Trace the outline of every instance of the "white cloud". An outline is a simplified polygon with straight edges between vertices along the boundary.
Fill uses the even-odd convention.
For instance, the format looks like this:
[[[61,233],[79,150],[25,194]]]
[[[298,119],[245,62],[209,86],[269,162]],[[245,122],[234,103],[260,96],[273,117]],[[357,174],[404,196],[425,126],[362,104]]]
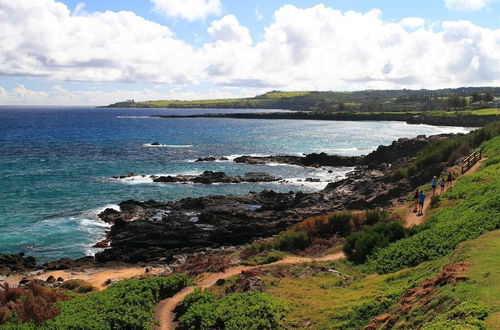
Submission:
[[[171,30],[165,26],[146,20],[131,12],[114,12],[110,11],[79,15],[71,12],[65,5],[54,0],[26,0],[20,1],[0,0],[0,75],[26,75],[44,77],[59,80],[94,81],[138,81],[143,80],[174,84],[197,83],[201,71],[199,55],[192,47],[181,40],[175,38]]]
[[[264,18],[264,17],[260,11],[260,9],[261,8],[257,7],[255,9],[255,18],[259,21],[263,20]]]
[[[425,19],[418,17],[408,17],[403,19],[398,23],[401,25],[408,28],[412,29],[416,29],[421,28],[425,26]]]
[[[213,21],[208,29],[208,31],[212,38],[214,42],[220,41],[227,42],[235,42],[248,44],[252,42],[249,29],[240,25],[237,19],[234,15],[227,15],[219,20]]]
[[[155,5],[155,10],[169,17],[180,17],[191,21],[199,19],[204,19],[210,15],[220,15],[221,11],[221,4],[220,0],[151,0]]]
[[[160,86],[160,88],[134,90],[124,89],[117,89],[109,91],[93,90],[69,90],[57,85],[53,86],[50,91],[37,91],[29,89],[21,84],[9,91],[0,86],[0,104],[9,105],[29,105],[33,104],[40,105],[83,105],[92,106],[105,105],[130,99],[141,100],[154,100],[166,98],[171,99],[188,100],[214,98],[227,98],[236,97],[241,95],[241,91],[231,88],[210,89],[204,92],[199,92],[178,88],[167,90]],[[243,96],[251,96],[260,91],[249,90]]]
[[[496,0],[445,0],[445,3],[448,9],[452,10],[461,11],[473,11],[482,9],[486,7],[487,5]]]
[[[184,91],[200,86],[230,87],[233,95],[272,89],[301,90],[349,90],[373,88],[434,88],[473,85],[500,85],[500,30],[483,28],[466,21],[445,21],[437,31],[427,27],[422,18],[407,18],[397,23],[385,21],[379,9],[363,13],[351,11],[344,12],[321,5],[303,9],[290,5],[283,6],[275,12],[274,19],[266,28],[261,42],[253,42],[248,29],[240,24],[236,16],[228,15],[212,22],[207,30],[212,40],[196,48],[177,38],[168,27],[146,20],[131,12],[98,12],[79,14],[72,13],[65,5],[54,0],[26,0],[20,1],[0,0],[0,75],[19,76],[37,76],[51,81],[148,82],[180,87]],[[102,97],[110,99],[106,103],[121,99],[168,98],[171,94],[130,94],[117,92]],[[0,96],[8,92],[0,90]],[[20,89],[16,95],[24,95]]]

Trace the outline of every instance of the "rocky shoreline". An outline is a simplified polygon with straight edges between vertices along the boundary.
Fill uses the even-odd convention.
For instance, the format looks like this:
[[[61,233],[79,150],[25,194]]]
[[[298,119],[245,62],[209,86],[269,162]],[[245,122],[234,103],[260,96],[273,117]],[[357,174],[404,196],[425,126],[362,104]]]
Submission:
[[[429,137],[421,136],[412,139],[402,138],[387,146],[383,146],[363,157],[345,157],[316,154],[297,156],[242,157],[238,161],[250,163],[281,162],[303,166],[346,166],[356,166],[354,171],[347,174],[345,179],[329,183],[325,189],[314,193],[293,192],[279,193],[269,190],[236,196],[211,196],[167,202],[147,201],[143,202],[130,200],[119,203],[120,211],[107,209],[99,215],[101,220],[113,224],[105,240],[95,245],[106,249],[92,257],[87,257],[76,260],[63,259],[35,267],[34,258],[20,255],[0,256],[0,273],[28,271],[34,269],[70,269],[80,267],[97,267],[110,263],[153,263],[168,264],[176,261],[178,256],[242,245],[259,238],[272,236],[307,217],[345,209],[359,210],[377,207],[387,207],[404,198],[427,177],[417,172],[413,177],[396,182],[390,179],[394,170],[411,162],[417,153],[433,140],[449,139],[456,134],[442,134]],[[221,178],[228,177],[223,173],[216,175]],[[432,165],[444,168],[445,164]]]
[[[292,112],[249,113],[215,114],[185,115],[156,115],[150,116],[156,118],[222,118],[245,119],[273,119],[277,120],[281,119],[292,120],[318,120],[341,121],[403,121],[409,124],[423,124],[441,126],[481,127],[493,121],[499,120],[499,116],[495,115],[486,115],[482,116],[474,115],[467,115],[445,116],[404,113],[333,113],[310,111],[296,111]]]
[[[174,175],[176,176],[169,175],[165,176],[149,175],[150,176],[142,175],[138,176],[141,178],[148,178],[152,180],[152,182],[159,183],[186,183],[209,184],[221,183],[230,184],[246,183],[265,182],[274,182],[282,180],[281,178],[270,175],[266,173],[254,172],[247,173],[243,175],[228,175],[222,172],[206,171],[199,175]],[[137,176],[133,173],[121,176],[114,176],[113,179],[120,180],[132,180]]]

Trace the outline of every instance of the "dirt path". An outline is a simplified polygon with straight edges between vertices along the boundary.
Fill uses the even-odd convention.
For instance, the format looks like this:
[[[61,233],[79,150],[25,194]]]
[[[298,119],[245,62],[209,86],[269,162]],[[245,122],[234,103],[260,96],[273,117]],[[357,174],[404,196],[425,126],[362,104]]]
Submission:
[[[50,276],[54,276],[56,278],[61,277],[65,280],[74,279],[81,279],[91,284],[101,291],[107,287],[103,283],[108,279],[113,279],[120,280],[134,277],[145,274],[146,267],[122,267],[120,268],[103,268],[87,269],[83,271],[74,271],[66,270],[45,272],[38,275],[30,276],[20,275],[10,276],[1,282],[6,282],[13,286],[18,284],[21,279],[25,277],[32,279],[39,278],[45,280]],[[152,268],[148,274],[154,274],[165,270],[162,268]]]
[[[208,288],[212,286],[220,279],[225,279],[242,273],[240,272],[267,266],[290,264],[296,264],[312,262],[336,261],[345,258],[345,256],[341,251],[337,253],[317,258],[293,257],[288,257],[276,262],[270,264],[259,266],[239,266],[230,268],[222,273],[207,274],[198,281],[196,286],[187,287],[172,297],[161,301],[157,305],[155,311],[155,320],[159,322],[159,326],[155,329],[164,330],[172,330],[176,328],[176,324],[174,322],[175,317],[174,310],[183,299],[197,288]]]
[[[430,205],[430,201],[432,196],[432,192],[429,192],[426,197],[423,210],[423,215],[418,215],[412,211],[414,206],[412,202],[405,218],[405,227],[411,227],[422,224],[425,220],[428,209]],[[466,172],[463,174],[458,175],[450,186],[445,186],[444,194],[450,187],[452,187],[456,180],[465,175],[475,172],[484,161],[486,159],[484,158],[480,160]],[[436,190],[436,195],[441,195],[439,184]],[[453,169],[448,169],[451,170]]]

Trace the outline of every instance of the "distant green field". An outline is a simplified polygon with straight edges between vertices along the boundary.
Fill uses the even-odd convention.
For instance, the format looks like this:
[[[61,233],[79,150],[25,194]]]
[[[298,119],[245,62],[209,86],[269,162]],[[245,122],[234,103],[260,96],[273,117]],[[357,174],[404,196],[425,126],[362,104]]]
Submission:
[[[482,95],[486,93],[493,97],[500,96],[500,87],[476,87],[467,88],[432,90],[382,90],[346,91],[337,92],[331,91],[273,91],[253,97],[222,99],[190,100],[156,100],[136,102],[132,101],[116,103],[108,106],[115,108],[157,108],[161,107],[180,108],[195,108],[276,109],[305,110],[326,112],[376,112],[407,113],[436,111],[436,115],[441,115],[441,112],[450,112],[450,115],[455,116],[455,110],[459,112],[466,112],[471,111],[478,115],[498,114],[498,110],[492,109],[485,109],[478,113],[467,109],[471,102],[471,97],[474,93]]]

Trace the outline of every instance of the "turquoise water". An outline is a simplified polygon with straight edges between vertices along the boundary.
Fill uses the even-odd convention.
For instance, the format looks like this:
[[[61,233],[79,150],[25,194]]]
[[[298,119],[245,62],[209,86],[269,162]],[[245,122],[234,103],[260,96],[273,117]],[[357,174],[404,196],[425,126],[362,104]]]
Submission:
[[[413,137],[420,134],[434,134],[448,132],[468,132],[466,128],[411,125],[400,122],[342,122],[320,121],[215,119],[204,118],[188,119],[159,119],[146,117],[153,114],[207,113],[207,110],[141,109],[43,108],[10,108],[2,107],[0,113],[0,253],[16,253],[22,251],[43,261],[67,257],[75,258],[95,253],[91,246],[102,238],[108,227],[96,219],[99,211],[127,199],[146,200],[176,200],[184,197],[217,194],[239,194],[268,189],[279,191],[301,190],[310,191],[322,189],[328,182],[306,184],[298,180],[307,177],[320,178],[324,181],[333,180],[345,174],[348,169],[339,168],[329,175],[326,169],[308,169],[284,165],[264,166],[236,164],[232,162],[196,163],[192,161],[199,157],[220,156],[286,154],[324,152],[348,155],[366,154],[381,144],[387,144],[400,137]],[[253,171],[267,172],[287,179],[290,183],[214,185],[156,184],[137,177],[127,180],[114,180],[110,177],[132,172],[138,174],[196,174],[206,170],[223,171],[229,174],[241,174]],[[148,147],[151,142],[159,142],[168,146],[163,148]],[[209,110],[218,113],[228,110]]]

